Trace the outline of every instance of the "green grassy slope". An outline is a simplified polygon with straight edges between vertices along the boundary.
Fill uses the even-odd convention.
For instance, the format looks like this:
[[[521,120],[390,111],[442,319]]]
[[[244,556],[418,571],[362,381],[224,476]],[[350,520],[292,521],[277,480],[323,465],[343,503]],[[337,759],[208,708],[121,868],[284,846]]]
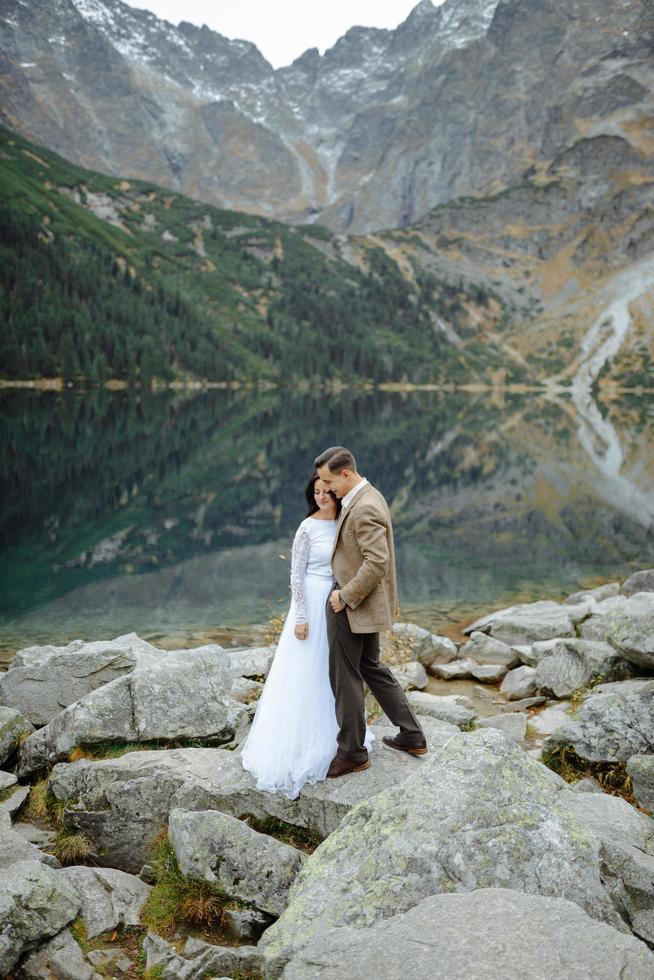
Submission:
[[[490,343],[480,343],[477,329],[469,330],[469,323],[500,321],[502,309],[489,292],[447,284],[415,269],[407,271],[374,242],[359,244],[355,260],[341,259],[339,238],[319,226],[292,227],[247,214],[224,211],[142,181],[126,181],[82,169],[0,127],[0,361],[3,378],[59,377],[82,384],[101,384],[111,377],[135,384],[178,379],[299,381],[324,379],[431,382],[480,380],[504,365],[503,355]],[[438,328],[437,317],[445,315],[461,332],[465,343],[454,346]],[[520,380],[514,364],[509,377]]]

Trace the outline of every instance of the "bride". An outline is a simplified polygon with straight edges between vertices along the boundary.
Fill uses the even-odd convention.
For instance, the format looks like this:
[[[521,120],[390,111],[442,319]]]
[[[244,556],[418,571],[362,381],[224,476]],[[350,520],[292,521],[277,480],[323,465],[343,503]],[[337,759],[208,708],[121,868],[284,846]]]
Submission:
[[[329,652],[326,628],[325,607],[334,583],[331,560],[341,504],[314,471],[306,489],[309,512],[296,531],[291,556],[291,602],[269,674],[259,701],[251,728],[242,751],[242,766],[256,778],[258,788],[271,792],[281,792],[290,799],[296,798],[304,784],[323,780],[337,749],[338,725],[335,712],[335,699],[330,685],[328,663]],[[366,747],[370,749],[374,736],[367,732]]]

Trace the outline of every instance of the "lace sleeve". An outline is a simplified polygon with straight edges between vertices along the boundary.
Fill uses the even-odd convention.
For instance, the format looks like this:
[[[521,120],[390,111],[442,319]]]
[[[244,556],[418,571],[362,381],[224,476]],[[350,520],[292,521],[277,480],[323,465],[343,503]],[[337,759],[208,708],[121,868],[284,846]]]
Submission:
[[[308,563],[310,548],[310,537],[307,529],[301,526],[297,529],[292,548],[290,586],[295,603],[296,613],[296,624],[303,624],[307,622],[305,582],[305,573]]]

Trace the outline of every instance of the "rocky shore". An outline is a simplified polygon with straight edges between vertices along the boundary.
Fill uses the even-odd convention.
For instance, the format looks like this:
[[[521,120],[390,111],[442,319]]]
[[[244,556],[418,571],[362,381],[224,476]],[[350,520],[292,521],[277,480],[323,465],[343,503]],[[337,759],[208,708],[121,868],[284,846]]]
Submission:
[[[213,643],[191,650],[161,650],[132,633],[110,640],[24,648],[0,680],[0,975],[20,979],[93,980],[100,977],[183,978],[421,978],[440,975],[451,980],[516,977],[652,980],[654,964],[654,569],[555,602],[539,601],[491,612],[468,627],[462,644],[402,622],[384,638],[384,651],[426,729],[430,753],[418,759],[384,748],[380,736],[394,730],[383,716],[373,719],[376,741],[370,770],[306,787],[296,800],[259,791],[238,756],[273,656],[273,647],[227,650]],[[496,713],[480,715],[467,695],[429,693],[430,678],[477,684],[495,701]]]

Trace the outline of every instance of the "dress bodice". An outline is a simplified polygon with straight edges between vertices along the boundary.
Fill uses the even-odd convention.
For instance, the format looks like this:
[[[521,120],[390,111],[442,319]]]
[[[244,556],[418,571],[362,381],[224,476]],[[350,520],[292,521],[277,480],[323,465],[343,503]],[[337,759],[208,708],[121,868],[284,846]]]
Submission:
[[[292,547],[290,584],[296,608],[296,622],[306,622],[306,584],[305,579],[307,575],[333,580],[333,574],[331,566],[331,558],[338,520],[325,520],[307,517],[302,522],[297,529]]]

